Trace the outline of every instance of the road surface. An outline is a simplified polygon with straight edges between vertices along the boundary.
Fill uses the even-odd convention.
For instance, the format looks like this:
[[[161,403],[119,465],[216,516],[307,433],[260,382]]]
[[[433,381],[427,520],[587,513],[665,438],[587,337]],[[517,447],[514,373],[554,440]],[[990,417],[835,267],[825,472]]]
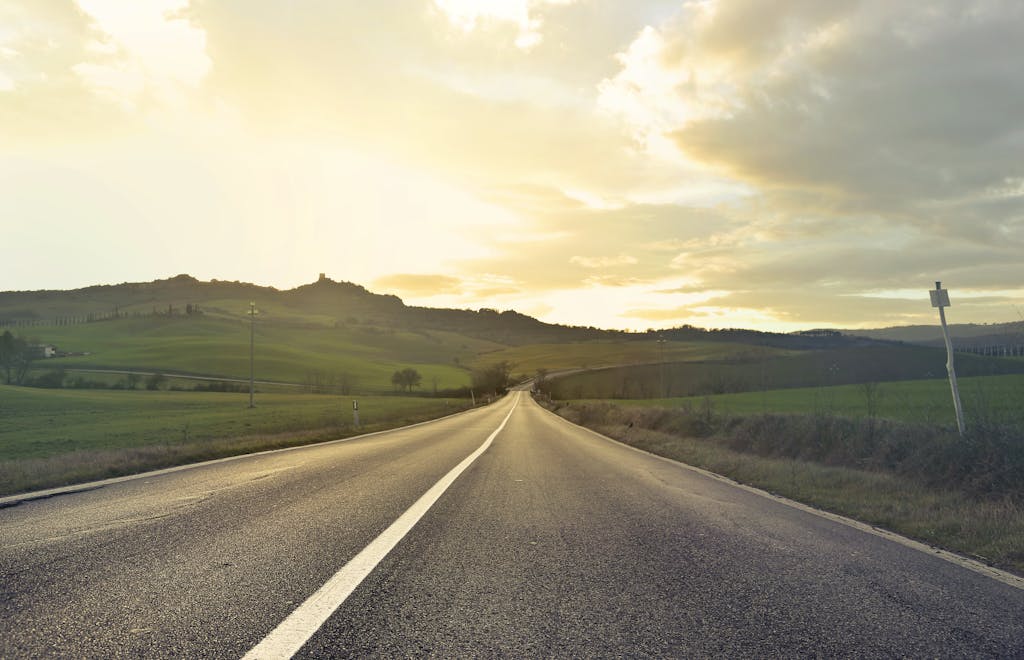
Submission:
[[[426,424],[330,444],[239,458],[40,499],[0,501],[0,657],[220,657],[472,656],[737,657],[857,656],[1024,657],[1024,590],[911,548],[751,492],[599,437],[547,413],[521,392],[491,406]]]

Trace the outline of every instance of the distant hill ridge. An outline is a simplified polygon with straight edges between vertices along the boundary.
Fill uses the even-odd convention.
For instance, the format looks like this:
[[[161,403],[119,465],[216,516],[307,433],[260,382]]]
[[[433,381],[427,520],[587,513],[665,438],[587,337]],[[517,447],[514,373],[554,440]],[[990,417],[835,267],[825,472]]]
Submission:
[[[184,273],[170,278],[148,282],[88,286],[80,289],[0,292],[0,327],[104,320],[118,316],[157,315],[177,316],[193,313],[239,319],[247,317],[250,301],[255,302],[261,316],[268,321],[322,325],[358,324],[451,331],[510,345],[595,340],[619,340],[650,339],[654,336],[681,341],[726,341],[796,349],[827,348],[867,343],[872,340],[845,336],[836,332],[785,334],[739,329],[708,330],[691,326],[640,333],[547,323],[515,311],[428,308],[407,305],[396,295],[374,293],[351,282],[338,282],[321,275],[317,281],[288,290],[242,282],[218,280],[202,281]]]
[[[952,340],[958,346],[994,346],[1010,344],[1024,344],[1024,321],[992,324],[952,324],[948,326]],[[843,334],[861,336],[875,339],[936,346],[944,343],[941,328],[937,322],[933,325],[901,326],[863,330],[841,330]]]
[[[147,282],[89,286],[80,289],[0,292],[0,327],[51,324],[71,319],[75,322],[148,314],[184,315],[188,312],[240,319],[247,317],[250,301],[255,302],[262,318],[278,322],[327,325],[340,323],[425,328],[458,332],[511,344],[610,338],[626,335],[622,332],[549,324],[515,311],[439,309],[409,306],[395,295],[373,293],[355,283],[335,281],[322,275],[317,281],[287,290],[236,281],[213,280],[205,282],[184,273],[175,277]]]

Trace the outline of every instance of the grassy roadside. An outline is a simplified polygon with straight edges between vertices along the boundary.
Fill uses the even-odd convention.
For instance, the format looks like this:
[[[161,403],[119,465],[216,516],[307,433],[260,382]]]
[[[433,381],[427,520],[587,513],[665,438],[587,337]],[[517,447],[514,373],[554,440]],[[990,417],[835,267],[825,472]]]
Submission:
[[[820,445],[821,436],[800,442],[801,424],[815,421],[804,416],[781,421],[781,416],[757,416],[744,420],[716,418],[712,410],[629,409],[602,403],[556,403],[552,408],[563,417],[635,447],[705,469],[782,496],[884,528],[965,555],[1020,574],[1024,574],[1024,500],[1018,492],[1024,485],[1016,455],[1008,464],[980,466],[974,473],[941,479],[941,459],[918,469],[895,462],[886,467],[877,459],[865,459],[863,451],[840,456],[844,451]],[[769,450],[757,439],[750,438],[759,421],[774,420],[763,424],[765,435],[775,437],[775,447]],[[953,461],[959,449],[945,435],[934,441],[945,446]],[[917,456],[903,456],[899,460],[929,463],[927,447]],[[841,442],[852,442],[857,436],[851,430]],[[985,481],[986,470],[991,470],[992,484]],[[888,430],[898,435],[906,430],[900,427]],[[973,459],[964,449],[962,459]],[[828,434],[845,435],[834,428]],[[929,469],[935,478],[925,476]]]
[[[257,397],[257,407],[248,410],[247,393],[46,390],[0,386],[0,495],[76,483],[249,452],[298,445],[402,426],[468,409],[469,401],[423,397],[359,396],[361,427],[353,427],[351,397],[297,394],[262,394]]]

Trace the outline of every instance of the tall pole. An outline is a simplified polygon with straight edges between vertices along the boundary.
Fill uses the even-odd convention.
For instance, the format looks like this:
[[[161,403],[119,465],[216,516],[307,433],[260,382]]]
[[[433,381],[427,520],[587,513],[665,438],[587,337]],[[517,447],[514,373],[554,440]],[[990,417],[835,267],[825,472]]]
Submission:
[[[936,289],[930,292],[932,306],[938,308],[942,330],[947,351],[947,361],[946,366],[950,382],[959,434],[963,436],[965,432],[965,426],[963,413],[954,366],[954,352],[944,313],[944,307],[950,306],[948,291],[941,288],[941,282],[936,280]]]
[[[254,408],[254,329],[255,307],[255,302],[251,300],[250,305],[250,367],[249,408]]]
[[[659,347],[660,359],[659,366],[659,370],[661,390],[660,397],[665,398],[666,397],[665,386],[665,371],[664,346],[666,341],[663,337],[659,337],[657,340]]]

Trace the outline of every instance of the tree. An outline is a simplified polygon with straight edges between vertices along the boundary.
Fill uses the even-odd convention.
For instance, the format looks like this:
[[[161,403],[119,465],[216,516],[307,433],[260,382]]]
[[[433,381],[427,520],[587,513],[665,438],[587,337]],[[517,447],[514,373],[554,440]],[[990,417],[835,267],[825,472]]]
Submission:
[[[506,391],[510,383],[510,376],[514,365],[506,361],[502,361],[493,365],[473,371],[472,377],[473,388],[479,392],[491,392],[497,394]]]
[[[548,389],[548,370],[545,368],[538,368],[535,373],[533,387],[534,392],[541,394],[549,394]]]
[[[3,371],[5,384],[23,384],[32,363],[36,357],[36,349],[28,345],[25,339],[13,336],[8,329],[0,338],[0,367]]]
[[[14,364],[16,349],[16,340],[8,329],[0,337],[0,369],[3,369],[4,375],[4,381],[7,385],[11,383],[11,374]]]
[[[167,378],[163,373],[154,373],[147,377],[145,383],[147,390],[157,390],[166,382]]]
[[[422,381],[422,376],[418,371],[412,368],[405,368],[405,369],[394,372],[391,378],[391,382],[396,389],[404,389],[411,393],[413,387],[419,387]]]
[[[411,393],[413,387],[419,387],[422,380],[421,374],[416,370],[412,368],[408,368],[401,370],[404,378],[404,382],[409,392]]]

